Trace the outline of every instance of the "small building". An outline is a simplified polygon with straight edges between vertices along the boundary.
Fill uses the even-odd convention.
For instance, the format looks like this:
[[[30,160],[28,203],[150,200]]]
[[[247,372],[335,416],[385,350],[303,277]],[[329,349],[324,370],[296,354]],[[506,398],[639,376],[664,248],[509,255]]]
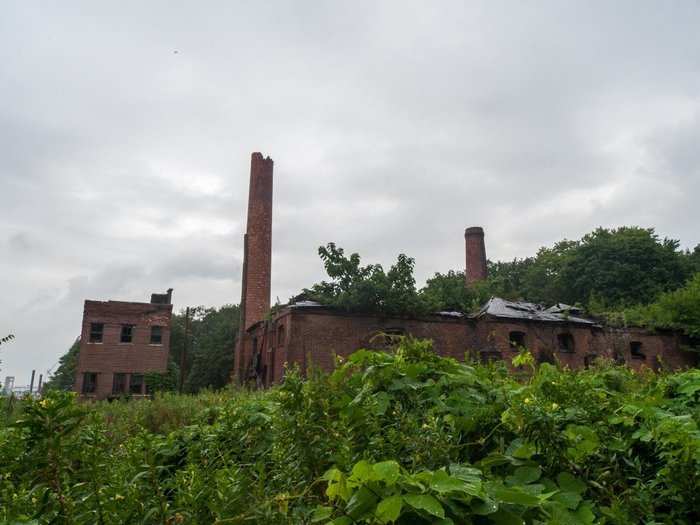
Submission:
[[[165,373],[167,369],[170,343],[170,334],[172,311],[172,288],[164,294],[152,294],[150,303],[115,301],[85,301],[75,384],[75,391],[85,398],[104,399],[126,396],[143,396],[149,393],[146,383],[146,375],[150,373]]]

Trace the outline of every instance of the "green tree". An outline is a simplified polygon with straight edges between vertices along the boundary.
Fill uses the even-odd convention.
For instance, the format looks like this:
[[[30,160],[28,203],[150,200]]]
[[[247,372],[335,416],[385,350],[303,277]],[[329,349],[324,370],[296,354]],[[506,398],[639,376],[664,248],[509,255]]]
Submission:
[[[327,273],[331,280],[318,283],[303,292],[305,296],[320,303],[347,311],[356,311],[386,315],[419,315],[429,312],[429,305],[417,291],[413,274],[415,260],[403,254],[398,255],[397,261],[386,273],[380,264],[361,265],[360,256],[356,253],[346,256],[343,249],[330,242],[327,246],[319,248],[319,253]]]
[[[555,279],[559,285],[557,290],[561,301],[573,303],[577,302],[586,303],[594,296],[613,306],[621,306],[652,302],[662,293],[682,286],[689,275],[683,263],[678,240],[660,239],[653,228],[623,227],[617,229],[600,228],[584,236],[572,249],[568,257],[562,258],[560,272]]]
[[[697,273],[688,283],[685,287],[670,292],[664,293],[652,304],[627,309],[624,313],[625,322],[635,325],[640,325],[652,328],[668,328],[682,331],[691,337],[700,338],[700,273]]]
[[[68,350],[59,360],[59,366],[49,379],[45,384],[45,389],[52,389],[68,391],[73,389],[74,384],[77,364],[80,346],[80,338],[78,337]]]
[[[196,392],[204,388],[221,388],[229,383],[234,363],[234,345],[240,323],[240,309],[238,305],[225,305],[218,309],[212,308],[204,309],[200,307],[192,321],[190,347],[191,364],[187,374],[186,387],[188,392]]]

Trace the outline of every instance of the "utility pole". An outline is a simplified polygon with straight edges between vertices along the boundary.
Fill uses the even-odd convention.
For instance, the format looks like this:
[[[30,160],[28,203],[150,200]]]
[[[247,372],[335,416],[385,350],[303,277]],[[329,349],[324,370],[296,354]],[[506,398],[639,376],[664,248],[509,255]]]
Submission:
[[[37,391],[38,394],[41,394],[42,390],[42,386],[43,374],[41,373],[40,372],[39,377]]]
[[[179,393],[183,392],[185,373],[185,369],[187,349],[189,335],[190,325],[190,309],[188,306],[186,309],[185,325],[183,347],[180,358],[180,374],[179,389]]]
[[[29,392],[30,396],[32,395],[35,377],[35,374],[36,370],[32,370],[30,385]]]

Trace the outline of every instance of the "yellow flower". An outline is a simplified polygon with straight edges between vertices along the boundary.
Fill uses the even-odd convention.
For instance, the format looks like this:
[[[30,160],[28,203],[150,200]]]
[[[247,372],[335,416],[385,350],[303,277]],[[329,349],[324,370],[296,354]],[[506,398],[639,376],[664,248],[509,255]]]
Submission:
[[[533,401],[528,397],[527,396],[524,400],[525,405],[526,404],[529,404]]]
[[[553,402],[550,409],[555,410],[559,408],[559,405],[557,403]]]
[[[125,497],[119,494],[116,494],[114,499],[117,501],[124,500],[125,498]]]

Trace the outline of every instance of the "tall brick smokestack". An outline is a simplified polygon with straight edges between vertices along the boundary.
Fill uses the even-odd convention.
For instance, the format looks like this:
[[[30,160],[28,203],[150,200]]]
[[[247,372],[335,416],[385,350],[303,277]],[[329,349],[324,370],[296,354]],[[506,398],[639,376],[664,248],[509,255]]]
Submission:
[[[470,227],[465,230],[466,260],[466,268],[465,277],[467,287],[472,283],[487,279],[487,275],[486,256],[484,238],[484,231],[482,227]]]
[[[256,152],[251,155],[251,166],[246,234],[244,240],[244,253],[241,308],[244,330],[263,318],[270,309],[271,291],[271,247],[272,225],[273,162],[269,157],[264,158],[261,153]]]

